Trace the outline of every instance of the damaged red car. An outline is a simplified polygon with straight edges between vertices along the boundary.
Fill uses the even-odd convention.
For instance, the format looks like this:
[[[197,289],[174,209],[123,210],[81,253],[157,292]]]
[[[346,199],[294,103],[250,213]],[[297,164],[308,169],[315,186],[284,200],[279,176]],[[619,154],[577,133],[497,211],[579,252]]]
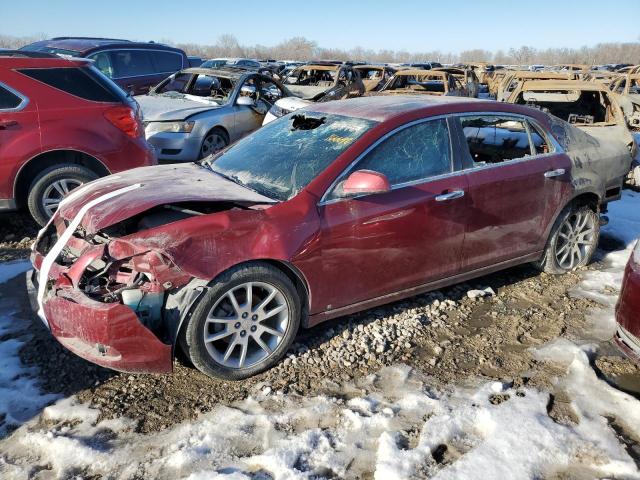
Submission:
[[[615,311],[616,317],[617,327],[614,339],[620,349],[631,359],[640,364],[640,316],[638,312],[640,312],[640,242],[637,242],[625,268],[623,280],[619,298]]]
[[[609,201],[618,199],[631,159],[625,145],[600,141],[541,111],[523,106],[458,98],[390,97],[363,98],[315,104],[263,127],[222,152],[199,163],[141,168],[92,182],[69,194],[33,246],[34,291],[40,316],[63,346],[88,360],[113,369],[138,372],[171,372],[175,349],[182,349],[198,369],[212,376],[240,380],[270,367],[285,353],[300,328],[309,328],[329,319],[390,302],[526,262],[533,262],[549,273],[563,273],[588,263],[597,245],[601,214]]]

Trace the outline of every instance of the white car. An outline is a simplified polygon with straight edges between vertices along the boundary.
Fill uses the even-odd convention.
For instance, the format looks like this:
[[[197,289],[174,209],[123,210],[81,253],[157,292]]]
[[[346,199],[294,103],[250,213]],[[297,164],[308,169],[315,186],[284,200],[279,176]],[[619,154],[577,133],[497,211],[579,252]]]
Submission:
[[[276,101],[264,117],[262,125],[265,125],[276,119],[314,103],[314,102],[300,98],[291,96],[293,97],[285,97]]]

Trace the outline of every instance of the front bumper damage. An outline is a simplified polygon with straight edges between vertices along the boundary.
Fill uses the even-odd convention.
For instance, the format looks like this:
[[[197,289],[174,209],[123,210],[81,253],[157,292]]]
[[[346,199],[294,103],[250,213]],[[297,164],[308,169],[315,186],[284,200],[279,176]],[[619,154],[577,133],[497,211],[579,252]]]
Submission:
[[[66,348],[75,354],[91,362],[104,367],[124,372],[168,373],[172,372],[172,346],[164,343],[142,324],[134,311],[129,307],[119,303],[106,304],[92,300],[74,288],[60,288],[44,302],[44,311],[51,334]],[[29,272],[27,283],[32,306],[37,310],[37,270]]]
[[[28,275],[27,285],[32,305],[39,313],[54,337],[65,347],[77,355],[93,363],[115,370],[140,373],[171,373],[173,366],[173,350],[180,318],[175,314],[182,310],[180,305],[172,311],[172,328],[167,328],[162,319],[164,299],[170,296],[169,292],[152,287],[139,298],[125,305],[123,293],[139,292],[138,289],[125,287],[122,293],[103,301],[98,295],[90,295],[86,278],[91,266],[106,259],[123,261],[113,257],[132,255],[134,259],[124,258],[125,271],[141,262],[149,268],[149,255],[142,255],[136,251],[126,251],[128,244],[120,244],[120,248],[112,248],[112,244],[97,246],[75,235],[70,238],[63,252],[52,265],[48,273],[48,278],[41,278],[41,271],[46,255],[42,250],[44,230],[34,245],[31,259],[35,269]],[[66,229],[65,221],[56,216],[48,228],[54,240]],[[143,308],[145,295],[158,299],[159,303],[151,308]],[[46,282],[43,299],[38,300],[38,288],[41,281]],[[109,274],[114,278],[121,276],[122,270]],[[162,282],[168,287],[173,285],[165,277]],[[159,276],[170,274],[166,268]],[[158,265],[154,273],[166,265]],[[182,275],[185,284],[189,276]]]

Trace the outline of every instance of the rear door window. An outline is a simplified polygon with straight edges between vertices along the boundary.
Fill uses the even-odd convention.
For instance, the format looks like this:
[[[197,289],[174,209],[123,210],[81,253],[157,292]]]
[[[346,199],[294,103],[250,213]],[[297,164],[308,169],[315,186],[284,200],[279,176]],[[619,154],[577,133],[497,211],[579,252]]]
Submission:
[[[66,67],[64,68],[52,68],[22,69],[18,71],[27,76],[59,90],[80,98],[91,101],[102,102],[120,102],[125,100],[125,93],[120,89],[110,80],[93,67]]]
[[[531,150],[528,132],[524,121],[506,116],[481,115],[483,116],[465,116],[460,118],[464,134],[471,157],[475,166],[500,163],[525,157],[531,155]]]
[[[18,108],[22,103],[23,99],[11,91],[4,87],[5,86],[0,85],[0,111],[7,110],[13,110]]]
[[[113,50],[111,54],[112,61],[115,74],[115,78],[122,78],[149,75],[156,74],[152,61],[150,52],[143,50]]]
[[[182,56],[174,52],[164,51],[150,51],[155,67],[156,72],[161,73],[169,73],[177,71],[182,69]]]

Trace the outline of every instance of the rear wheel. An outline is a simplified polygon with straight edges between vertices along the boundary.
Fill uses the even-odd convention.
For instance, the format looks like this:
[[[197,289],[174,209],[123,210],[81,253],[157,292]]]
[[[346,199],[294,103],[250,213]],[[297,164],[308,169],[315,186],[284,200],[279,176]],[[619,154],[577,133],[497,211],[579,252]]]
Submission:
[[[58,208],[61,201],[66,195],[76,188],[83,184],[98,178],[97,174],[84,166],[72,164],[59,164],[51,167],[40,173],[32,182],[28,193],[27,202],[29,210],[34,219],[41,225],[45,225],[53,214]]]
[[[538,264],[539,268],[548,273],[555,274],[562,274],[588,264],[596,250],[599,238],[600,228],[599,215],[587,206],[568,205],[561,213],[555,223],[548,241],[543,260]]]
[[[295,337],[300,323],[300,301],[295,287],[289,278],[279,270],[267,264],[250,264],[232,269],[222,275],[200,301],[182,334],[182,346],[196,368],[208,375],[228,380],[239,380],[256,374],[274,365],[286,351]]]

